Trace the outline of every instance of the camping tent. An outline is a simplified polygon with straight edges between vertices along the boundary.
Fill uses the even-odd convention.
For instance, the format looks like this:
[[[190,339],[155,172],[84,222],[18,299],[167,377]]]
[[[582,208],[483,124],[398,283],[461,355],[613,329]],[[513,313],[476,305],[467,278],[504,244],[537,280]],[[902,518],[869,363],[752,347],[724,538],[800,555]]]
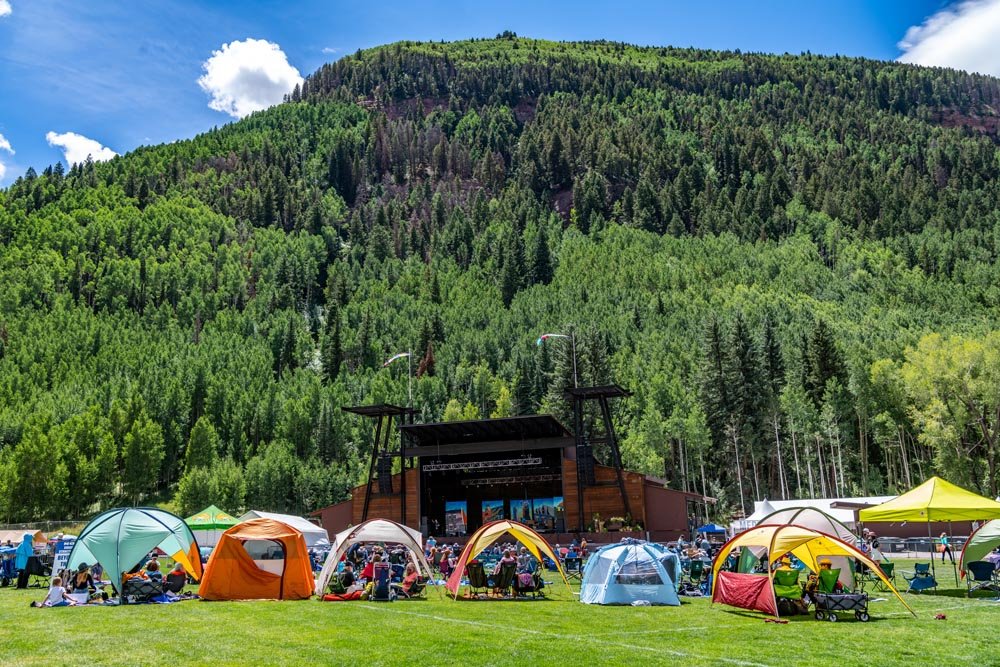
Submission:
[[[505,534],[509,534],[528,549],[528,550],[540,563],[544,555],[554,562],[567,586],[569,586],[558,557],[544,538],[528,526],[511,520],[499,520],[485,524],[472,535],[462,551],[454,569],[446,584],[446,589],[457,598],[466,564],[477,556],[488,546]]]
[[[329,544],[329,536],[327,530],[302,517],[291,515],[274,513],[255,510],[251,510],[242,515],[238,520],[243,521],[259,518],[271,519],[283,523],[296,529],[302,534],[308,547],[324,546]]]
[[[44,545],[46,542],[46,535],[39,530],[32,528],[24,528],[26,529],[6,530],[0,531],[0,544],[5,544],[9,542],[15,547],[23,542],[23,536],[26,534],[31,534],[33,544]]]
[[[225,530],[239,523],[239,520],[213,505],[212,505],[184,520],[196,535],[200,546],[214,547]]]
[[[959,561],[959,566],[964,576],[966,565],[971,562],[983,560],[992,550],[1000,546],[1000,520],[992,520],[985,523],[970,535],[963,548]]]
[[[433,572],[425,557],[421,546],[423,538],[419,532],[411,528],[387,519],[372,519],[334,535],[333,546],[317,579],[315,590],[317,595],[323,595],[331,577],[342,557],[352,545],[365,542],[375,542],[397,544],[404,546],[409,552],[411,557],[425,575],[430,579],[434,578]]]
[[[792,524],[809,528],[834,536],[849,544],[856,544],[857,536],[844,524],[821,510],[811,507],[798,507],[778,510],[766,516],[760,521],[760,525],[771,525]]]
[[[294,527],[272,519],[263,518],[245,521],[227,530],[221,537],[209,561],[198,593],[205,600],[285,599],[307,599],[312,595],[313,582],[310,558],[303,534]]]
[[[928,537],[931,538],[930,522],[969,521],[995,519],[1000,518],[1000,502],[976,494],[935,476],[909,491],[891,500],[876,506],[860,510],[859,519],[863,522],[911,522],[928,524]],[[930,559],[933,572],[935,559]],[[957,570],[955,577],[958,583]]]
[[[812,529],[819,532],[833,536],[850,545],[857,546],[857,536],[841,522],[822,511],[813,507],[800,507],[777,510],[760,521],[760,525],[795,525]],[[846,587],[851,589],[854,585],[854,563],[852,559],[844,556],[826,554],[831,561],[831,566],[840,570],[839,582]],[[755,554],[759,557],[765,550],[761,549]]]
[[[158,548],[182,565],[193,578],[200,579],[202,575],[202,565],[197,542],[190,529],[180,517],[158,508],[115,508],[100,514],[90,521],[76,539],[67,566],[72,571],[84,562],[88,564],[100,563],[115,586],[120,583],[122,574],[128,572],[141,563],[150,552]]]
[[[722,547],[713,564],[713,601],[743,608],[761,611],[778,616],[778,610],[773,584],[773,568],[769,567],[769,574],[753,574],[737,572],[720,571],[733,550],[745,547],[752,549],[766,548],[767,563],[772,564],[790,552],[814,572],[819,570],[818,562],[821,558],[840,556],[858,560],[870,568],[895,595],[908,610],[912,611],[875,563],[855,547],[833,536],[805,527],[794,525],[761,525],[737,535]]]
[[[661,545],[635,540],[626,540],[621,543],[604,546],[591,556],[584,569],[580,592],[580,601],[587,604],[629,604],[638,600],[646,600],[655,605],[681,605],[676,591],[681,569],[678,557]]]

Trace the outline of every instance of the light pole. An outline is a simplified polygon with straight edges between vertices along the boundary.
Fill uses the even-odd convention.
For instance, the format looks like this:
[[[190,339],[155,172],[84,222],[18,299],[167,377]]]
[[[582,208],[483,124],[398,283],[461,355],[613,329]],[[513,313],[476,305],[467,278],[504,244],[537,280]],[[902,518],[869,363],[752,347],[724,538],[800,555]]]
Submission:
[[[575,333],[571,331],[571,334],[549,333],[542,334],[537,340],[536,345],[541,347],[548,338],[557,338],[566,339],[571,342],[572,352],[573,374],[574,388],[578,388],[577,362],[575,340]]]
[[[407,408],[412,407],[412,353],[408,351],[407,352],[399,353],[391,357],[383,363],[383,368],[387,367],[396,361],[402,358],[407,358],[408,366],[408,399]]]

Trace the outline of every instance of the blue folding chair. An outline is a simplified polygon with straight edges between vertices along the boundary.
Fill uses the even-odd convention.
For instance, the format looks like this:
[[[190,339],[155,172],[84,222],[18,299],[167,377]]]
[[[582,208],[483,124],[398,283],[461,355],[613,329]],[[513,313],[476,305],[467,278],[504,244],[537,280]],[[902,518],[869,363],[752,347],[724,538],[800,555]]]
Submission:
[[[970,598],[972,593],[978,590],[988,590],[1000,593],[1000,581],[998,578],[997,571],[993,563],[982,561],[973,561],[965,565],[967,586],[967,596]]]
[[[902,573],[903,578],[909,583],[908,591],[918,593],[924,590],[935,589],[938,585],[930,569],[930,563],[915,563],[913,571],[909,573],[905,572]]]

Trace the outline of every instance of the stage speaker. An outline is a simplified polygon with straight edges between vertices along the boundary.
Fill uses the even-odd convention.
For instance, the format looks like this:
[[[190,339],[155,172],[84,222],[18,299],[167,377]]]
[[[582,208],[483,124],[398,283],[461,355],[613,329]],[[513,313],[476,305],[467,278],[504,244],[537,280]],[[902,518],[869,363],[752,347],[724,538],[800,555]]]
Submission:
[[[585,441],[577,447],[577,464],[579,468],[579,480],[582,486],[594,486],[596,481],[593,452],[592,445],[587,441]]]
[[[383,455],[379,457],[377,464],[377,476],[379,491],[380,494],[388,495],[392,493],[392,457]]]

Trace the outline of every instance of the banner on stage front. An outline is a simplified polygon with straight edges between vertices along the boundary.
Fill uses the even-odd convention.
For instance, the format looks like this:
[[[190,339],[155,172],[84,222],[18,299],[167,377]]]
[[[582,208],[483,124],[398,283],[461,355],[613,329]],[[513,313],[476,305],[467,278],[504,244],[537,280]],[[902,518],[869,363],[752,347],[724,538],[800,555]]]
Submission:
[[[494,521],[505,519],[504,505],[504,501],[502,500],[482,500],[482,522],[485,524]]]
[[[465,535],[467,531],[467,505],[466,501],[447,501],[445,508],[445,524],[446,534],[450,536]]]

